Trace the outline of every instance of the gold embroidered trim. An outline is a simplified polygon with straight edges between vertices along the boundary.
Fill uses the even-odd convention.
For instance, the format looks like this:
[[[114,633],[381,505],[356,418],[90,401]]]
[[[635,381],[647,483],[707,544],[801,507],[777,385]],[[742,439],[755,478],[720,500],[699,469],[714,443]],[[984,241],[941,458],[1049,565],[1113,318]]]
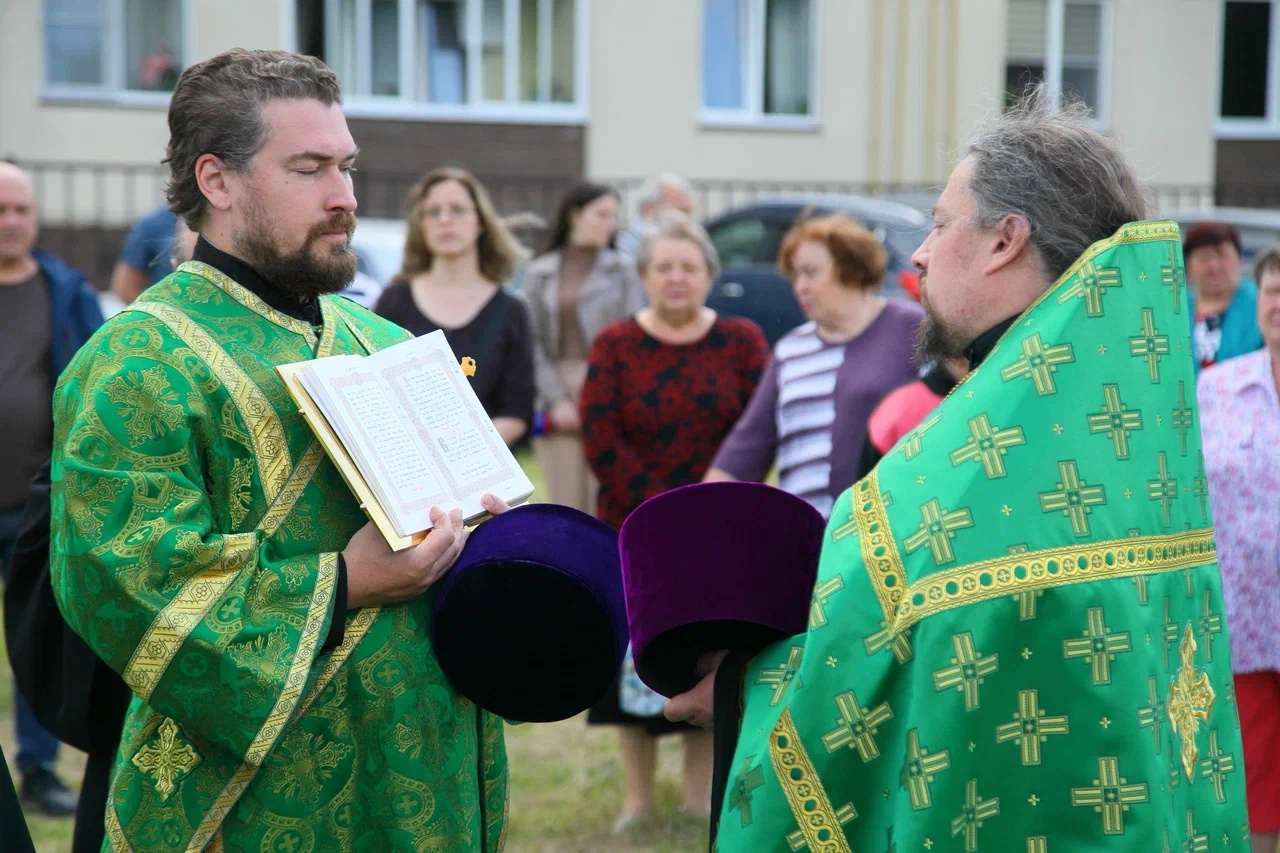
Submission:
[[[1204,565],[1214,561],[1216,553],[1212,529],[1202,529],[1174,535],[1100,541],[1083,548],[1071,545],[996,558],[933,574],[911,585],[897,607],[893,629],[899,633],[930,615],[986,600],[1029,591],[1123,577],[1166,573]]]
[[[113,853],[134,853],[125,836],[113,801],[109,802],[106,811],[105,830]]]
[[[324,450],[318,441],[313,441],[303,456],[274,503],[270,507],[259,523],[258,528],[267,537],[273,536],[287,518],[316,471],[324,457]]]
[[[179,266],[178,271],[201,277],[225,292],[234,300],[247,309],[269,321],[288,330],[304,336],[314,348],[316,341],[314,331],[308,323],[289,316],[272,308],[251,291],[236,282],[215,268],[199,261],[188,261]]]
[[[381,607],[368,607],[360,610],[345,631],[343,642],[332,652],[316,679],[311,689],[300,705],[298,715],[304,714],[327,686],[337,672],[348,659],[365,636],[381,612]],[[334,618],[341,618],[337,613]]]
[[[145,312],[157,318],[199,356],[223,384],[247,427],[255,457],[259,465],[263,489],[268,502],[274,502],[293,467],[284,431],[279,416],[264,394],[237,363],[232,359],[210,334],[179,310],[159,302],[140,300],[131,305],[129,309]]]
[[[316,587],[292,664],[274,708],[249,746],[240,767],[225,787],[201,822],[187,847],[188,853],[201,853],[246,788],[281,735],[299,702],[312,664],[323,639],[322,630],[333,598],[337,577],[337,554],[321,554]]]
[[[788,709],[784,709],[770,737],[770,755],[775,774],[781,785],[799,830],[798,834],[813,852],[819,850],[835,853],[852,853],[838,817],[797,732]]]
[[[872,586],[881,605],[886,621],[890,624],[907,587],[904,566],[891,529],[878,483],[878,471],[874,471],[857,485],[851,497],[853,513],[858,526],[860,547]]]
[[[186,582],[175,596],[157,615],[138,645],[123,672],[123,680],[146,702],[180,648],[235,579],[240,570],[249,562],[257,547],[256,533],[227,535],[222,555],[216,564],[205,569]]]

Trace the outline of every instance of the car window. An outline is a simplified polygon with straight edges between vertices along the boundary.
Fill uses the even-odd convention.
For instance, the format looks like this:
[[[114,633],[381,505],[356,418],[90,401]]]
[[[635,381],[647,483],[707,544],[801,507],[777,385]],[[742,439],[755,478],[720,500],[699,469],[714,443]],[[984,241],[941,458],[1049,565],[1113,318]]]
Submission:
[[[747,265],[757,262],[760,255],[760,246],[768,237],[769,227],[763,219],[754,217],[745,217],[713,224],[709,230],[709,235],[718,255],[722,266]]]

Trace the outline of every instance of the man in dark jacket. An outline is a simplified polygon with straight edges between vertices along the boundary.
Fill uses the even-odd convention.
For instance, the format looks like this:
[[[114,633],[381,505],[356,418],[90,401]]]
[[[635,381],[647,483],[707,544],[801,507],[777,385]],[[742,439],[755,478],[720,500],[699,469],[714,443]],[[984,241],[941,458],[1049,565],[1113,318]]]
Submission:
[[[5,329],[0,338],[0,435],[6,436],[4,452],[0,454],[0,569],[7,578],[11,553],[27,500],[29,482],[50,458],[52,437],[51,399],[55,381],[72,356],[103,321],[95,293],[83,275],[51,255],[34,249],[38,229],[34,190],[28,176],[13,164],[0,163],[0,313]],[[22,695],[15,691],[18,752],[16,758],[23,799],[50,815],[72,815],[77,799],[53,771],[59,742],[40,725]]]

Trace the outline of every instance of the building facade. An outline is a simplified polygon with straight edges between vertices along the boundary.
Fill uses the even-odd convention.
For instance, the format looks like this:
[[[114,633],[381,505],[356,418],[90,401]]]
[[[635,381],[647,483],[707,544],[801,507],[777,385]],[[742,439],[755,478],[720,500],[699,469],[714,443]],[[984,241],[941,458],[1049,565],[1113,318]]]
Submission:
[[[1280,0],[490,0],[24,0],[0,6],[0,152],[36,172],[47,238],[74,232],[76,249],[99,246],[88,267],[108,268],[120,229],[161,200],[167,94],[183,67],[232,46],[289,48],[322,56],[342,77],[351,129],[362,147],[358,189],[362,216],[397,217],[407,185],[427,170],[442,163],[467,166],[491,187],[502,210],[549,214],[565,184],[585,174],[633,189],[645,175],[670,169],[694,180],[703,213],[714,213],[756,195],[781,190],[829,189],[895,195],[926,205],[969,133],[1027,84],[1043,81],[1055,97],[1074,92],[1090,105],[1100,127],[1118,139],[1166,209],[1218,203],[1280,205],[1280,196],[1259,179],[1280,163]]]

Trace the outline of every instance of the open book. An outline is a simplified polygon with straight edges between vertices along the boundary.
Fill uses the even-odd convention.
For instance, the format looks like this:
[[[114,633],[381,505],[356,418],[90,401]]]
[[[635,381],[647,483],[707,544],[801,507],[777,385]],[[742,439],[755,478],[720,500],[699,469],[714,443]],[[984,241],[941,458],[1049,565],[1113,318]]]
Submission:
[[[276,367],[302,414],[364,508],[393,550],[408,548],[432,525],[428,513],[433,505],[447,511],[458,507],[468,523],[486,515],[479,498],[489,492],[514,505],[527,499],[534,491],[531,483],[486,414],[442,332],[436,331],[367,356],[338,355]]]

